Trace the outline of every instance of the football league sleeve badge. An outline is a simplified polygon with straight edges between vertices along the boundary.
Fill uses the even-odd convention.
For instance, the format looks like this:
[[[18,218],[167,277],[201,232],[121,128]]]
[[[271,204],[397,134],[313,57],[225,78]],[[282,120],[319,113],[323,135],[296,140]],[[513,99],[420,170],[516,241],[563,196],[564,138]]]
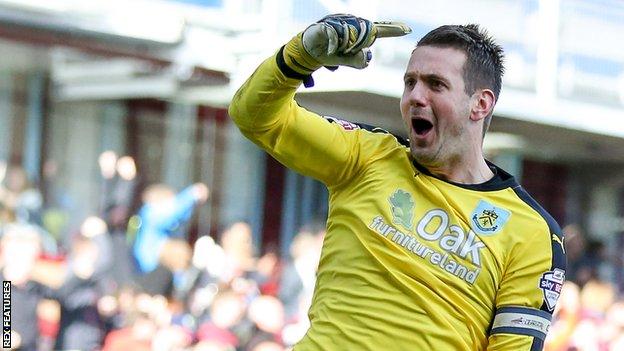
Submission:
[[[560,269],[556,268],[552,271],[545,272],[542,276],[539,281],[539,287],[542,291],[544,296],[544,301],[549,311],[553,311],[561,292],[565,278],[565,272]]]

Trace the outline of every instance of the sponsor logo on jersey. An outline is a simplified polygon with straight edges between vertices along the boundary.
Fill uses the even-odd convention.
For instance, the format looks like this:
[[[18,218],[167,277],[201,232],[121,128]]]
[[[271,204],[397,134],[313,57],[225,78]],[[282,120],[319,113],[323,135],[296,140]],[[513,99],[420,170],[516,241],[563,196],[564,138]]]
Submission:
[[[414,207],[414,201],[411,194],[401,189],[398,189],[390,196],[389,201],[391,206],[391,210],[393,217],[393,222],[400,225],[409,230],[412,228],[413,213]]]
[[[438,269],[443,270],[465,281],[470,284],[474,284],[481,271],[479,257],[479,250],[483,247],[483,243],[471,241],[478,237],[471,231],[473,237],[465,242],[457,242],[458,236],[451,235],[440,239],[448,243],[453,242],[453,247],[443,251],[432,247],[428,241],[434,240],[424,239],[421,233],[417,235],[412,235],[397,228],[385,222],[381,216],[376,216],[368,226],[382,236],[402,247],[408,252],[422,259]],[[455,258],[450,254],[456,254],[463,259],[470,260],[477,263],[475,267],[460,259]]]
[[[454,217],[442,209],[432,209],[428,211],[419,219],[414,218],[415,201],[410,193],[401,189],[396,189],[388,198],[392,219],[390,224],[381,214],[373,218],[369,225],[372,230],[440,269],[454,275],[470,284],[475,282],[481,271],[481,250],[485,248],[485,245],[474,231],[469,228],[465,229],[461,226],[451,222]]]
[[[553,271],[549,271],[544,273],[539,281],[539,287],[543,292],[544,300],[549,311],[553,311],[561,292],[565,278],[565,272],[559,268],[555,268]]]
[[[493,205],[483,200],[481,200],[471,215],[472,227],[474,231],[482,235],[493,235],[499,232],[509,219],[511,212],[505,209]]]
[[[518,318],[510,320],[510,324],[514,327],[529,327],[535,329],[542,330],[546,333],[548,330],[548,326],[543,322],[536,318],[528,318],[525,316],[523,316]]]
[[[326,119],[341,126],[343,129],[348,131],[360,129],[358,125],[348,121],[334,117],[330,116],[325,116]]]

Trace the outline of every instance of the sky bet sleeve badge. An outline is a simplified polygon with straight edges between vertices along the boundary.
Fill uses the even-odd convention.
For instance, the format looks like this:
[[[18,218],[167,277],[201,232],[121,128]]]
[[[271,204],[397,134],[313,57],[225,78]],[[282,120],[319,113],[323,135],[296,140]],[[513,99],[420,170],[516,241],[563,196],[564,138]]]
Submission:
[[[476,208],[471,215],[472,228],[476,233],[487,236],[496,234],[506,223],[511,215],[511,212],[505,209],[493,205],[483,200],[480,200]]]
[[[539,287],[543,292],[544,296],[544,300],[549,311],[553,311],[560,295],[565,278],[565,272],[560,269],[556,268],[552,271],[549,271],[543,274],[539,282]]]

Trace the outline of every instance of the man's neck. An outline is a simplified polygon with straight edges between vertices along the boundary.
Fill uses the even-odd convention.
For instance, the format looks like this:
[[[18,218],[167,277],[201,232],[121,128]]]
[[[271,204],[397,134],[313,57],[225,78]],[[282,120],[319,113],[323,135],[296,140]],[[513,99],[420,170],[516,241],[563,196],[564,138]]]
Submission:
[[[481,184],[493,178],[494,173],[487,164],[484,158],[481,157],[473,162],[469,162],[466,160],[456,160],[440,166],[425,166],[431,174],[441,179],[452,182],[462,184]]]

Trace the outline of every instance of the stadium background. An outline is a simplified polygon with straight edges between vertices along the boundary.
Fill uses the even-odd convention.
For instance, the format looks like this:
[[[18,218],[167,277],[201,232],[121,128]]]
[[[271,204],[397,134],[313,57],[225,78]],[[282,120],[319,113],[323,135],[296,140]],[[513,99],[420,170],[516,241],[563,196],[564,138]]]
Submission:
[[[226,109],[235,90],[260,62],[298,31],[328,13],[348,12],[372,19],[405,21],[415,30],[404,38],[377,42],[373,49],[374,61],[365,72],[342,68],[334,73],[324,70],[315,74],[316,87],[300,91],[299,104],[324,114],[377,125],[402,134],[398,108],[402,74],[413,45],[421,35],[440,24],[477,22],[488,28],[506,50],[507,66],[502,95],[484,146],[488,157],[518,177],[521,183],[568,230],[569,254],[580,286],[591,279],[615,304],[596,308],[601,316],[588,330],[597,335],[610,307],[618,308],[616,293],[624,290],[624,46],[624,3],[616,0],[531,0],[423,1],[377,0],[355,1],[327,0],[97,1],[0,0],[0,174],[5,188],[16,169],[29,181],[22,187],[40,194],[25,202],[35,221],[51,235],[53,249],[44,258],[63,262],[74,235],[88,216],[101,215],[109,199],[98,160],[104,151],[130,156],[136,165],[136,176],[126,198],[138,210],[139,193],[146,184],[163,183],[179,190],[198,181],[210,187],[210,199],[197,208],[190,222],[184,226],[185,240],[193,245],[198,237],[210,236],[218,240],[227,225],[242,220],[250,225],[255,256],[272,251],[287,260],[293,239],[302,225],[325,215],[327,192],[320,183],[287,170],[243,138],[228,119]]]

